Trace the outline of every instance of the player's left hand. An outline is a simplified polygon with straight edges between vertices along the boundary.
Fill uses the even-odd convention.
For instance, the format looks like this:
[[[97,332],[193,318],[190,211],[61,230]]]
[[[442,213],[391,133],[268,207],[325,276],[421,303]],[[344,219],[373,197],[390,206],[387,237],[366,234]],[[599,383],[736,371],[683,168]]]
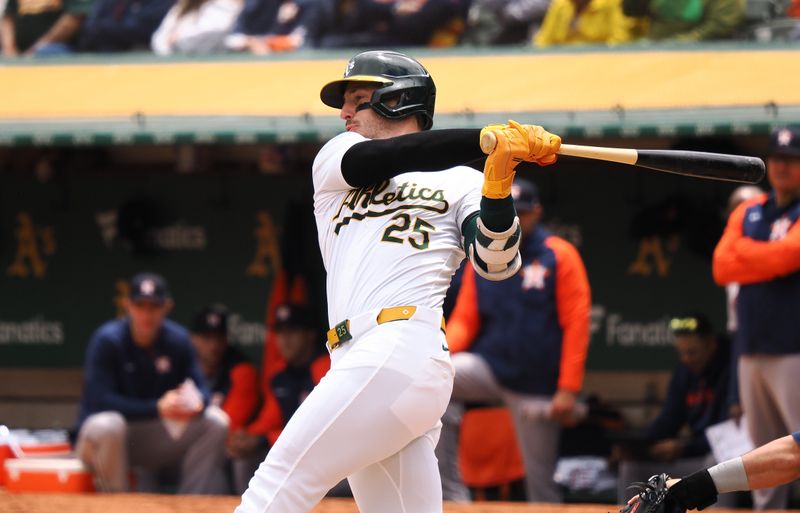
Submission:
[[[524,160],[536,163],[543,166],[555,163],[557,159],[557,153],[561,145],[561,137],[546,131],[543,127],[536,125],[524,125],[509,119],[509,126],[518,131],[526,137],[528,142],[528,154]]]
[[[553,420],[564,426],[574,426],[577,422],[575,414],[576,394],[569,390],[563,389],[559,389],[552,398],[549,411],[549,417]]]

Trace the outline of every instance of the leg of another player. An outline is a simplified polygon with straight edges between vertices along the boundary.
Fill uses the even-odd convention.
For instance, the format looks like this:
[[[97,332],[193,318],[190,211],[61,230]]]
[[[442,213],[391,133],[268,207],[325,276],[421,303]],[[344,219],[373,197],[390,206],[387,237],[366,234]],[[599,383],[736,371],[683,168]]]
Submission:
[[[86,419],[81,427],[77,443],[76,452],[79,458],[93,471],[97,489],[104,492],[127,492],[129,487],[128,478],[127,423],[121,413],[108,411],[91,415]]]
[[[451,358],[456,371],[451,401],[442,419],[443,424],[442,433],[436,451],[444,496],[445,500],[466,502],[471,500],[469,491],[463,481],[458,463],[459,447],[459,436],[463,414],[463,402],[468,401],[474,402],[499,403],[502,399],[502,389],[495,379],[489,366],[481,356],[467,352],[453,354]]]
[[[545,416],[550,400],[547,396],[530,396],[505,392],[504,399],[510,410],[515,424],[518,441],[522,452],[526,475],[526,492],[528,501],[557,503],[562,501],[560,490],[553,479],[557,460],[560,435],[560,425]]]
[[[776,363],[779,359],[774,357],[745,355],[740,360],[740,369],[739,373],[741,400],[751,438],[755,446],[761,446],[790,432],[789,428],[784,425],[777,394],[786,392],[787,383],[792,383],[795,378],[791,375],[786,375]],[[756,509],[785,509],[788,503],[789,489],[785,486],[753,491],[754,505]],[[799,373],[800,369],[795,369],[795,377]]]
[[[187,444],[186,451],[181,464],[181,476],[178,493],[183,494],[226,494],[230,492],[224,470],[225,458],[225,441],[228,431],[228,418],[222,410],[214,406],[209,406],[202,415],[192,421],[183,436],[181,442]]]

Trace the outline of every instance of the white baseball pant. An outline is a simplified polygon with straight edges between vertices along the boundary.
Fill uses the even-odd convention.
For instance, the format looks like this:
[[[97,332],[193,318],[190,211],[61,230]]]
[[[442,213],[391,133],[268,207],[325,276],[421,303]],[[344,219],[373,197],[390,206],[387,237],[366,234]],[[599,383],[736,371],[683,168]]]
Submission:
[[[377,310],[352,318],[349,327],[354,338],[331,351],[332,368],[298,409],[254,475],[235,513],[307,513],[320,501],[329,489],[347,476],[361,513],[438,513],[442,512],[441,483],[434,451],[441,428],[440,419],[448,403],[452,388],[454,372],[440,327],[441,313],[419,307],[411,319],[376,325]]]

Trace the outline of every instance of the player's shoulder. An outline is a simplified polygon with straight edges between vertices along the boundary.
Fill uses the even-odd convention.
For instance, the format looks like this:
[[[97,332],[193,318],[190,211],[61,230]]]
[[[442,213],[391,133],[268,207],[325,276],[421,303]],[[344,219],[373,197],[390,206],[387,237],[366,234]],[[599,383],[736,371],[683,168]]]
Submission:
[[[567,240],[556,235],[548,234],[544,241],[545,245],[555,254],[557,259],[581,259],[580,254],[576,246]]]
[[[737,211],[742,212],[746,212],[755,208],[760,208],[765,205],[769,198],[769,194],[765,192],[744,201],[733,211],[735,212]]]
[[[92,359],[92,354],[95,357],[102,355],[108,356],[122,352],[125,345],[130,336],[129,320],[126,318],[120,318],[107,321],[102,324],[92,333],[87,346],[87,361]]]
[[[741,202],[731,213],[728,222],[737,226],[746,221],[754,221],[760,219],[760,212],[763,208],[769,199],[769,193],[763,193]],[[751,215],[751,213],[756,213],[755,215]]]
[[[345,151],[357,143],[368,140],[367,138],[355,132],[343,132],[328,140],[322,147],[317,154],[314,163],[315,167],[320,162],[333,154]]]
[[[188,346],[190,343],[190,336],[188,330],[176,322],[170,319],[165,319],[162,324],[161,336],[165,342],[182,346]]]
[[[92,335],[92,340],[102,343],[119,343],[124,339],[126,331],[128,330],[129,322],[126,318],[121,318],[119,319],[113,319],[105,322],[96,329]]]

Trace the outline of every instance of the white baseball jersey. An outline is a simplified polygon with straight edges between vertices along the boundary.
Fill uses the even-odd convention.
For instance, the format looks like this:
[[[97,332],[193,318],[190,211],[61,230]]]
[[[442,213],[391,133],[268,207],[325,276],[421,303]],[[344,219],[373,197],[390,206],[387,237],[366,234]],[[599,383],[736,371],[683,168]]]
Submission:
[[[341,163],[344,154],[352,145],[368,139],[354,132],[345,132],[331,139],[320,151],[313,164],[314,208],[322,257],[327,272],[328,322],[332,325],[371,309],[407,305],[440,309],[453,274],[465,256],[460,226],[470,214],[479,210],[483,177],[479,171],[465,166],[460,166],[438,172],[411,172],[402,174],[380,184],[354,189],[342,178]]]

